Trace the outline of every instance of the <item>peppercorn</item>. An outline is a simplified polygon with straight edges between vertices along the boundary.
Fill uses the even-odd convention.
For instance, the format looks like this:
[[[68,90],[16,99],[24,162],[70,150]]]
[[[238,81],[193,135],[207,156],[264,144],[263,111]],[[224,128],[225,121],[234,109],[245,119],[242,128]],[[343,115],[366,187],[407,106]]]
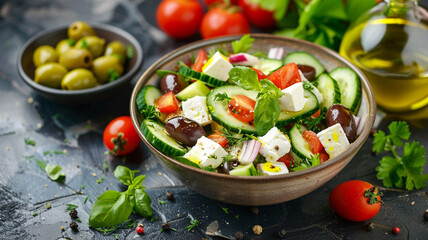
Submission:
[[[375,223],[371,222],[368,224],[367,225],[367,229],[368,231],[372,231],[375,227]]]
[[[136,232],[139,234],[143,234],[144,233],[144,229],[143,224],[139,224],[136,229]]]
[[[259,213],[259,209],[256,207],[252,207],[251,209],[251,213],[255,215],[257,215]]]
[[[74,219],[77,219],[78,218],[78,214],[77,210],[73,209],[75,210],[71,210],[69,213],[70,217]]]
[[[286,230],[284,229],[282,229],[278,231],[278,236],[282,238],[285,237],[286,233]]]
[[[174,194],[168,191],[167,190],[166,195],[167,200],[171,201],[174,200]]]
[[[392,230],[393,233],[398,234],[400,231],[401,230],[397,227],[393,227]]]
[[[70,228],[74,231],[78,231],[78,224],[75,222],[71,222],[70,224]]]
[[[243,240],[244,238],[244,234],[243,233],[239,231],[240,232],[236,232],[235,235],[236,240]]]
[[[161,225],[161,229],[164,231],[169,231],[170,230],[170,226],[169,222],[166,222]]]
[[[254,225],[252,229],[254,234],[256,235],[260,235],[261,234],[263,230],[261,226],[259,225]]]
[[[424,219],[424,220],[428,221],[428,208],[424,213],[423,217]]]

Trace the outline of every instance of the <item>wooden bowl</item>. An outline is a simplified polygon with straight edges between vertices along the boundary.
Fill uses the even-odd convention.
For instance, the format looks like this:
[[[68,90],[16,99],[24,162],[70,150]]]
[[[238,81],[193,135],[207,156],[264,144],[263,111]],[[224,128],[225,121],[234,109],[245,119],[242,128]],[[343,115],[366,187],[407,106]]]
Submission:
[[[282,175],[272,176],[234,176],[210,172],[195,168],[182,163],[169,156],[165,155],[148,142],[140,129],[142,118],[137,109],[136,98],[140,89],[149,84],[157,86],[160,81],[156,74],[156,69],[173,70],[179,60],[184,60],[202,48],[207,50],[218,47],[231,49],[231,41],[239,39],[241,36],[231,36],[200,41],[182,47],[166,55],[153,64],[139,79],[133,90],[130,103],[130,110],[133,123],[140,137],[160,162],[164,166],[176,177],[191,189],[211,199],[227,203],[250,206],[256,206],[276,204],[297,198],[314,191],[339,173],[352,159],[361,147],[369,135],[375,119],[376,106],[374,96],[368,81],[359,69],[335,52],[324,47],[306,41],[265,34],[251,34],[255,41],[251,50],[261,51],[267,53],[271,47],[283,47],[286,52],[299,51],[309,52],[319,59],[328,71],[336,67],[345,66],[352,68],[360,77],[362,86],[362,100],[358,115],[362,118],[363,130],[356,140],[349,146],[348,150],[333,158],[315,167]]]

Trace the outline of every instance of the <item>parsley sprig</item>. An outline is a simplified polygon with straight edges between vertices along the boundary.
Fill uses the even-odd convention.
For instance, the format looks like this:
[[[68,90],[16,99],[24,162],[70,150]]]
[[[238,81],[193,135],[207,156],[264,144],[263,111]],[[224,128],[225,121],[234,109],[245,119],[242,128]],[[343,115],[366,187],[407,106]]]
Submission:
[[[199,220],[195,219],[191,220],[190,221],[190,225],[186,226],[186,228],[190,233],[190,230],[197,226],[199,224]]]
[[[325,119],[327,111],[327,108],[325,107],[321,109],[320,116],[318,117],[313,117],[311,116],[302,120],[302,123],[306,125],[308,129],[314,131],[314,132],[318,132],[321,131],[321,126]]]
[[[394,187],[405,188],[408,190],[419,189],[425,187],[428,179],[428,174],[422,174],[424,166],[426,162],[425,156],[426,152],[424,147],[419,144],[416,140],[411,143],[402,141],[404,140],[408,140],[411,134],[407,123],[403,121],[393,122],[388,127],[390,134],[388,135],[383,131],[379,130],[374,136],[372,151],[379,154],[385,151],[391,152],[392,156],[384,156],[380,161],[380,165],[376,169],[378,179],[383,181],[384,186],[389,187]],[[396,150],[404,145],[402,157],[399,155]]]

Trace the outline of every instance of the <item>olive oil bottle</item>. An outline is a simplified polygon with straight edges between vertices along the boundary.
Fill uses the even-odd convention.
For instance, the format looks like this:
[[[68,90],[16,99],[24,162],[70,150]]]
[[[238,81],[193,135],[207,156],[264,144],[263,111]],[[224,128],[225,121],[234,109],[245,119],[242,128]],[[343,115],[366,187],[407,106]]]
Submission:
[[[369,80],[375,95],[376,101],[380,107],[389,112],[400,112],[416,110],[428,105],[428,26],[423,18],[426,12],[418,6],[416,0],[389,0],[381,3],[361,17],[345,34],[340,49],[341,54],[360,68]]]

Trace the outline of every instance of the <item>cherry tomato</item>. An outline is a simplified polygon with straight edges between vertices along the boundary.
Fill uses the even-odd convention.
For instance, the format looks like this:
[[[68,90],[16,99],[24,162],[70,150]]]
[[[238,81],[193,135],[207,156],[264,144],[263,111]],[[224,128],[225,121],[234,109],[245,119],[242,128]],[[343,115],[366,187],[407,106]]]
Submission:
[[[333,190],[330,194],[329,201],[330,205],[335,212],[340,216],[345,219],[356,222],[365,221],[375,216],[379,211],[381,207],[381,200],[378,189],[371,184],[367,182],[358,180],[352,180],[340,184],[336,187]],[[373,201],[370,204],[370,198]]]
[[[327,152],[326,152],[324,148],[321,152],[319,152],[320,163],[322,163],[328,160],[329,160],[329,156]]]
[[[224,0],[203,0],[204,4],[208,7],[212,6],[214,4],[226,4],[226,1]],[[239,1],[240,0],[231,0],[230,2],[235,5],[237,5]]]
[[[254,118],[254,111],[256,103],[255,101],[248,97],[243,95],[235,95],[230,101],[228,106],[229,110],[230,115],[231,114],[237,119],[244,122],[249,122],[253,120]]]
[[[276,21],[274,18],[274,12],[272,11],[267,10],[260,7],[259,3],[255,2],[251,0],[239,0],[239,6],[243,9],[244,13],[250,22],[252,24],[257,27],[262,28],[272,28],[276,25]]]
[[[202,50],[199,50],[197,57],[196,56],[195,62],[192,67],[193,70],[200,72],[202,71],[202,67],[203,67],[207,60],[207,55],[205,51],[201,49]]]
[[[282,67],[269,75],[268,78],[271,81],[280,89],[284,89],[298,82],[301,82],[301,78],[298,69],[297,65],[295,63],[291,63]]]
[[[217,132],[211,134],[207,137],[210,139],[219,144],[220,146],[224,148],[225,147],[228,145],[228,141],[227,141],[226,137]]]
[[[324,149],[316,133],[312,131],[308,130],[307,130],[303,132],[302,135],[305,140],[309,145],[313,154],[317,154],[321,152]]]
[[[277,161],[279,162],[283,162],[287,167],[288,169],[289,167],[294,165],[294,160],[291,154],[292,153],[288,153],[278,159]]]
[[[178,110],[179,109],[178,100],[173,92],[168,92],[164,94],[155,101],[155,105],[158,110],[163,113],[172,113]]]
[[[263,79],[267,79],[268,77],[261,71],[257,69],[253,68],[250,69],[254,70],[257,74],[257,76],[259,81]]]
[[[198,30],[202,19],[203,13],[203,9],[200,3],[196,0],[163,0],[159,5],[156,12],[156,19],[159,27],[163,31],[170,36],[174,38],[181,39],[190,37],[195,34]]]
[[[201,34],[204,39],[227,35],[242,34],[250,33],[250,26],[245,16],[241,13],[237,7],[227,8],[214,7],[209,10],[203,17],[200,30]]]
[[[140,144],[140,139],[133,125],[131,118],[128,116],[121,116],[111,121],[107,126],[104,131],[103,136],[103,141],[105,145],[110,151],[111,154],[120,156],[128,154],[135,150]]]

